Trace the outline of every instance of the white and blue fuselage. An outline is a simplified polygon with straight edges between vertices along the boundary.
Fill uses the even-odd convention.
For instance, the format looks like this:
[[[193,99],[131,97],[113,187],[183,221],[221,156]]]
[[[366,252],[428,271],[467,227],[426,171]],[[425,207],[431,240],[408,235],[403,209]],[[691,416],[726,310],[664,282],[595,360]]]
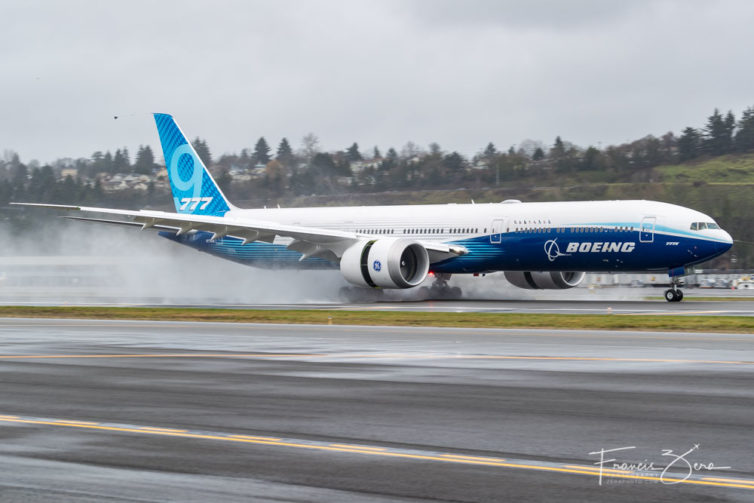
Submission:
[[[439,273],[476,273],[500,271],[676,271],[679,276],[684,268],[710,259],[727,251],[733,245],[730,235],[715,224],[713,219],[697,211],[675,205],[652,201],[637,200],[633,201],[582,201],[576,202],[463,204],[308,208],[278,208],[251,210],[232,210],[224,216],[230,220],[272,221],[288,225],[350,232],[368,239],[397,238],[462,245],[469,253],[431,264],[430,270]],[[339,263],[320,258],[301,259],[301,253],[287,249],[292,238],[276,237],[272,243],[258,242],[242,244],[242,239],[227,237],[214,241],[209,231],[177,236],[170,232],[163,232],[164,236],[209,253],[240,262],[262,267],[321,268],[337,268]]]

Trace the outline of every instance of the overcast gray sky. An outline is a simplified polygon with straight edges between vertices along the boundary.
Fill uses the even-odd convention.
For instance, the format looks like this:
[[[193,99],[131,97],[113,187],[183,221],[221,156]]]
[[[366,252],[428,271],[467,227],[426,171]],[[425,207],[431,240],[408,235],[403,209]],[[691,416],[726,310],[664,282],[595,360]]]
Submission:
[[[150,112],[171,112],[188,135],[206,138],[214,156],[252,146],[263,135],[274,148],[284,135],[298,148],[304,134],[315,132],[326,150],[342,149],[356,140],[364,150],[373,146],[400,148],[409,140],[423,146],[435,140],[445,149],[473,155],[491,140],[502,149],[529,138],[550,143],[557,134],[581,146],[613,144],[702,124],[714,107],[739,112],[754,103],[754,2],[747,0],[713,1],[543,0],[539,1],[467,0],[197,1],[0,0],[0,149],[14,149],[26,161],[34,157],[45,163],[59,157],[87,157],[94,151],[127,146],[133,154],[139,144],[159,145]]]

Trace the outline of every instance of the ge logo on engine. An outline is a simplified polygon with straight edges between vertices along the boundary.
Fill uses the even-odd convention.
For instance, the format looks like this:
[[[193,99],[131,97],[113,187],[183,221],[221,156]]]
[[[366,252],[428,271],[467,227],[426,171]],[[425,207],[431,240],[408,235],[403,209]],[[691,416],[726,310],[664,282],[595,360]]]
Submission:
[[[375,260],[373,263],[373,267],[374,271],[379,272],[381,271],[381,263],[379,260]]]

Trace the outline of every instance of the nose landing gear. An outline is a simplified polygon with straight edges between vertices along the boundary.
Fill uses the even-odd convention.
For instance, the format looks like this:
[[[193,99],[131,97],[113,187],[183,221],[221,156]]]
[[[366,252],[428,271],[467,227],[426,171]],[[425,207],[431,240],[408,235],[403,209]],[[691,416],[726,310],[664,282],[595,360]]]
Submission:
[[[679,302],[683,299],[684,295],[682,291],[678,287],[678,277],[674,276],[672,278],[671,288],[665,291],[664,294],[665,299],[669,302]]]

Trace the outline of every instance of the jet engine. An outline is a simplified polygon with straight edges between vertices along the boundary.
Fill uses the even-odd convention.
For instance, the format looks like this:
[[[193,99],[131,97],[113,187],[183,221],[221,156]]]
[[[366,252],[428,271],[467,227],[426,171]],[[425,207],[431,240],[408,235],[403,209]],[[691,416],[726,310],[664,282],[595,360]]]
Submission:
[[[341,257],[340,266],[341,271],[347,281],[360,286],[391,288],[408,288],[416,286],[423,282],[429,271],[429,259],[428,252],[420,243],[406,239],[396,238],[384,238],[382,239],[360,241],[346,250]]]
[[[504,274],[506,279],[512,284],[517,287],[527,289],[565,289],[572,288],[580,284],[583,280],[585,276],[585,272],[540,272],[518,271],[506,271]]]

